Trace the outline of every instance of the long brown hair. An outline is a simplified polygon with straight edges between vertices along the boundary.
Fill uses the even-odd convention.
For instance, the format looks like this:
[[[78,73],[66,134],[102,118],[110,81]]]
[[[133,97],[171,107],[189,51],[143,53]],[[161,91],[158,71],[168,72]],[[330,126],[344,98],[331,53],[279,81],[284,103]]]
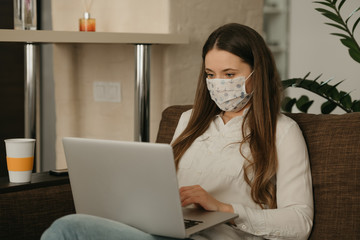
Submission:
[[[203,134],[207,129],[216,115],[222,112],[211,98],[206,85],[206,76],[204,62],[206,54],[213,48],[227,51],[238,56],[245,62],[250,65],[254,72],[251,78],[253,89],[253,94],[249,109],[245,115],[242,127],[242,135],[243,139],[240,145],[240,152],[247,161],[244,165],[244,178],[251,188],[251,196],[253,201],[262,207],[276,208],[276,175],[278,160],[277,162],[276,139],[276,127],[277,117],[280,111],[281,85],[280,80],[273,57],[262,37],[254,30],[249,27],[235,23],[231,23],[223,26],[214,31],[209,37],[203,46],[202,55],[203,61],[197,86],[196,94],[192,112],[188,125],[176,140],[172,144],[177,167],[181,158],[197,137]],[[250,148],[251,156],[245,156],[242,152],[242,148],[246,142]]]

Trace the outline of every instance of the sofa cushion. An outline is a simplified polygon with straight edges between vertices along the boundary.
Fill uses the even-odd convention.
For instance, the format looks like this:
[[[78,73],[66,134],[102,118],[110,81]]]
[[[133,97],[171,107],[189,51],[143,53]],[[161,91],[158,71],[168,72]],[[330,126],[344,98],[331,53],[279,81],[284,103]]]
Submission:
[[[315,213],[313,230],[310,239],[360,239],[360,197],[359,193],[360,181],[360,113],[348,113],[350,114],[336,115],[292,114],[287,114],[298,123],[303,132],[308,147],[311,166],[314,194]]]

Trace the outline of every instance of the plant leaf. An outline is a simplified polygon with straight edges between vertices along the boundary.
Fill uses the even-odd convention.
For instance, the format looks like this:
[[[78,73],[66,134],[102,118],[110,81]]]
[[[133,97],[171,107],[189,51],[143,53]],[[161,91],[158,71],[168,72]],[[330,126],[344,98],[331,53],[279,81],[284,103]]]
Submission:
[[[314,82],[316,82],[322,75],[322,73],[314,79]]]
[[[282,102],[282,106],[280,107],[284,110],[283,111],[287,112],[291,112],[292,110],[293,105],[296,103],[296,99],[295,98],[285,97]]]
[[[335,103],[328,101],[327,101],[321,105],[321,113],[324,114],[328,114],[332,112],[336,107],[337,105]]]
[[[298,109],[302,112],[307,113],[308,110],[313,103],[315,101],[309,101],[309,98],[307,96],[303,95],[296,101],[296,105]]]
[[[321,82],[320,85],[320,87],[324,87],[323,86],[328,84],[329,82],[333,80],[333,78],[331,78],[325,81],[326,82]]]
[[[358,7],[358,8],[351,12],[345,22],[346,23],[347,23],[354,13],[360,10],[360,7]]]
[[[346,93],[341,91],[341,93],[339,94],[343,95],[340,100],[340,102],[345,108],[350,109],[352,105],[352,101],[351,97],[349,93]]]
[[[322,8],[316,8],[314,9],[322,14],[327,14],[331,13],[332,14],[336,14],[326,9]]]
[[[309,108],[310,108],[314,101],[312,100],[306,103],[301,106],[301,109],[298,109],[305,113],[307,113]]]
[[[349,54],[353,59],[354,60],[359,63],[360,63],[360,53],[357,51],[353,49],[349,49]]]
[[[329,96],[330,98],[329,91],[331,88],[331,86],[327,84],[322,84],[324,85],[319,85],[321,86],[317,89],[317,93],[318,93],[323,96]]]
[[[339,36],[340,37],[347,38],[350,37],[344,34],[336,33],[335,33],[331,33],[331,35]]]
[[[303,104],[309,101],[309,97],[305,95],[301,95],[303,96],[299,96],[301,97],[297,100],[296,105],[298,106]]]
[[[339,5],[339,7],[338,5],[339,12],[345,2],[347,0],[342,0]]]
[[[342,25],[345,25],[342,19],[337,15],[336,14],[326,10],[322,11],[321,10],[322,15],[323,15],[328,18]]]
[[[308,83],[310,84],[305,84],[304,88],[305,87],[311,89],[314,85],[318,86],[318,83],[316,82],[317,80],[320,76],[317,77],[317,78],[310,82]]]
[[[345,28],[342,26],[337,24],[331,23],[326,23],[324,24],[329,25],[337,28],[346,32],[347,31],[346,28]]]
[[[355,22],[352,29],[352,33],[353,35],[356,28],[356,26],[359,24],[360,20],[360,16]]]
[[[343,82],[346,80],[341,80],[340,82],[336,83],[333,87],[335,88]]]
[[[356,43],[354,43],[353,39],[349,38],[345,38],[340,40],[344,46],[349,47],[347,48],[352,49],[356,51],[357,47]]]
[[[309,76],[311,72],[309,72],[302,78],[305,79]]]
[[[353,112],[360,112],[360,101],[356,100],[353,102],[353,103],[351,108]]]
[[[310,74],[312,72],[308,72],[301,80],[300,78],[296,80],[297,81],[293,84],[296,86],[298,86],[302,84],[305,79],[306,81],[306,79]]]
[[[314,1],[314,3],[316,3],[321,4],[334,9],[335,11],[336,8],[334,4],[327,2]]]
[[[318,91],[317,90],[321,87],[319,83],[314,81],[313,81],[311,85],[310,84],[308,88],[305,88],[313,92],[317,93]]]
[[[327,89],[329,90],[326,90],[325,94],[333,99],[333,100],[340,101],[340,100],[342,96],[337,89],[337,86],[343,82],[345,80],[343,80],[339,82],[333,86],[328,85],[331,87]]]
[[[283,88],[285,89],[289,87],[293,86],[296,81],[296,79],[287,79],[289,80],[285,80],[281,81],[282,83]]]

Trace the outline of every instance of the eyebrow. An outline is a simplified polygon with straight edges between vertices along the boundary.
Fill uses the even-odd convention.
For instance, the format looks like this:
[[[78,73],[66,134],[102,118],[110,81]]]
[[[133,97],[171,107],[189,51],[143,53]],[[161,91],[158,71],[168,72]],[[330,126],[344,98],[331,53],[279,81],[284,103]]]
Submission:
[[[233,71],[240,71],[237,69],[232,68],[228,68],[223,70],[222,71],[222,72]],[[205,68],[205,71],[209,71],[214,72],[214,71],[208,68]]]
[[[238,69],[230,68],[226,68],[228,69],[224,69],[223,72],[230,71],[240,71]]]

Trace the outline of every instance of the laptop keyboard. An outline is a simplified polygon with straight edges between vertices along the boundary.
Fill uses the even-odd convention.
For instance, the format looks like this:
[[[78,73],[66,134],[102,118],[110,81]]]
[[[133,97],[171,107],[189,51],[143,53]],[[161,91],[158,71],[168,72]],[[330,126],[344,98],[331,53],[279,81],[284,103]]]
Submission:
[[[201,223],[203,223],[202,221],[198,221],[194,220],[184,219],[185,229],[187,229],[191,227],[195,226]]]

